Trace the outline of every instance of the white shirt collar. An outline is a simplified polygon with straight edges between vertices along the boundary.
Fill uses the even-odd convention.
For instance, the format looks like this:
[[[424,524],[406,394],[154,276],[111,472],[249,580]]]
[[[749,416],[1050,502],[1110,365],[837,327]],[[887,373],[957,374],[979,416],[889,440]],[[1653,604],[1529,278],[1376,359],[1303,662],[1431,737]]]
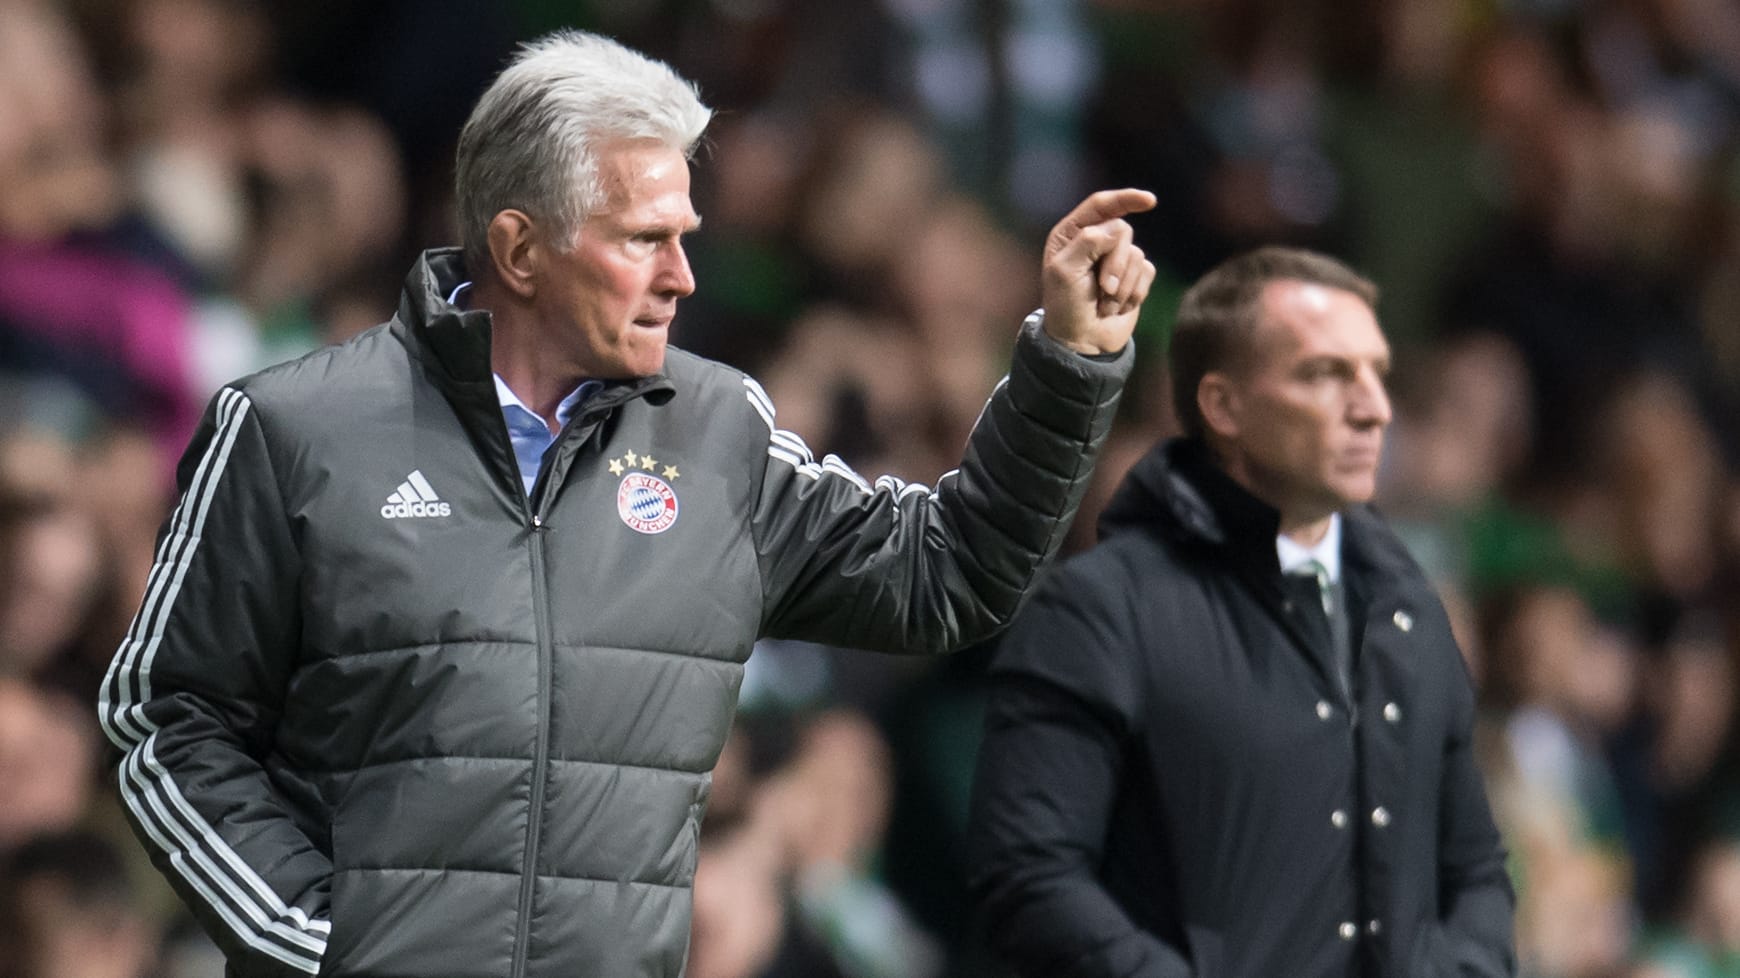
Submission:
[[[1276,539],[1276,549],[1282,573],[1288,573],[1309,562],[1314,560],[1323,566],[1331,583],[1340,580],[1342,523],[1339,513],[1332,513],[1328,530],[1315,546],[1308,548],[1283,535],[1278,535]]]

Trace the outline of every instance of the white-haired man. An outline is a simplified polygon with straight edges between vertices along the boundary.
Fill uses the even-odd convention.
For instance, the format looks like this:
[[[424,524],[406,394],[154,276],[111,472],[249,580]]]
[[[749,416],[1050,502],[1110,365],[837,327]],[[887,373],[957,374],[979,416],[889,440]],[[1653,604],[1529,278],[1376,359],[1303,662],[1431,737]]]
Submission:
[[[1024,326],[1009,379],[990,401],[960,468],[932,488],[864,478],[777,428],[768,398],[747,376],[665,346],[678,301],[695,289],[681,240],[700,223],[689,201],[689,155],[710,116],[689,85],[664,66],[599,37],[566,32],[527,46],[484,95],[461,135],[457,168],[463,249],[428,252],[412,271],[396,318],[348,343],[239,381],[218,393],[182,464],[183,501],[168,522],[145,600],[101,693],[102,724],[122,749],[121,796],[154,858],[243,975],[675,978],[684,968],[698,825],[751,643],[768,634],[901,651],[945,651],[1005,624],[1072,515],[1131,358],[1127,340],[1154,274],[1120,216],[1153,205],[1148,193],[1116,190],[1091,196],[1052,231],[1041,270],[1044,308]]]

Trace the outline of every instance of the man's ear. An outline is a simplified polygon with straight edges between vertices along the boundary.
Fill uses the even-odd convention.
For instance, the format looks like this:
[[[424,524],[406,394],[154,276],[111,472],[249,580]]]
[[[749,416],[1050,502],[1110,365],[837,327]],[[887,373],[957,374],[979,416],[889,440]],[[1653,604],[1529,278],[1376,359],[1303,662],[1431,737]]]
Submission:
[[[520,210],[506,209],[497,213],[488,226],[486,236],[492,268],[498,281],[513,295],[528,300],[536,295],[541,249],[537,229],[529,217]]]
[[[1211,371],[1202,376],[1197,389],[1197,406],[1208,431],[1224,440],[1237,440],[1240,428],[1241,405],[1236,385],[1223,372]]]

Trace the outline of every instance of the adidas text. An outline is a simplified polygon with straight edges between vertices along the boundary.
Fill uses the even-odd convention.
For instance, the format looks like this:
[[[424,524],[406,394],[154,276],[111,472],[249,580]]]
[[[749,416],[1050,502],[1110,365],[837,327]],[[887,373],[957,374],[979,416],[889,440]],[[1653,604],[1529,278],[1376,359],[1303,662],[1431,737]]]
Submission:
[[[390,494],[380,511],[382,518],[441,518],[450,516],[452,511],[450,504],[440,500],[439,496],[419,469],[410,473],[394,492]]]
[[[425,502],[420,501],[409,503],[390,503],[383,506],[380,511],[382,516],[389,519],[398,518],[446,517],[451,515],[451,505],[445,502]]]

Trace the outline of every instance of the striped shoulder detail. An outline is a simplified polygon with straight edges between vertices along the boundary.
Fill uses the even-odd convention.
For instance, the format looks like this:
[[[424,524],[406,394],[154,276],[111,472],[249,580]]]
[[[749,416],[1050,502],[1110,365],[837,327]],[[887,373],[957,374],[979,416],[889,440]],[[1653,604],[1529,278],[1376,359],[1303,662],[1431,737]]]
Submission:
[[[828,454],[818,463],[810,449],[800,436],[790,431],[778,428],[775,421],[775,411],[771,400],[759,383],[745,375],[743,381],[749,402],[769,428],[768,456],[791,465],[798,474],[817,481],[827,474],[832,474],[848,481],[865,494],[873,492],[872,485],[836,455]]]
[[[746,394],[750,404],[762,418],[771,433],[776,432],[775,415],[775,410],[771,399],[760,384],[751,377],[744,375],[741,379],[746,390]]]
[[[318,972],[331,924],[290,906],[234,851],[188,802],[155,755],[157,728],[142,707],[151,697],[151,668],[237,439],[252,404],[242,392],[227,387],[218,394],[214,431],[158,548],[141,607],[108,670],[99,697],[99,720],[108,738],[126,752],[118,774],[121,799],[181,877],[246,946],[309,975]]]
[[[198,464],[188,488],[171,516],[168,530],[160,544],[147,583],[146,594],[130,628],[108,670],[99,697],[99,719],[108,738],[124,750],[136,746],[155,730],[143,712],[142,703],[150,698],[150,668],[203,529],[215,492],[252,402],[240,392],[227,387],[218,394],[216,428]]]
[[[875,487],[880,490],[889,492],[903,499],[906,495],[921,494],[935,495],[936,490],[922,483],[908,483],[896,476],[884,474],[875,481]],[[945,479],[957,474],[958,470],[951,470],[940,477]]]

